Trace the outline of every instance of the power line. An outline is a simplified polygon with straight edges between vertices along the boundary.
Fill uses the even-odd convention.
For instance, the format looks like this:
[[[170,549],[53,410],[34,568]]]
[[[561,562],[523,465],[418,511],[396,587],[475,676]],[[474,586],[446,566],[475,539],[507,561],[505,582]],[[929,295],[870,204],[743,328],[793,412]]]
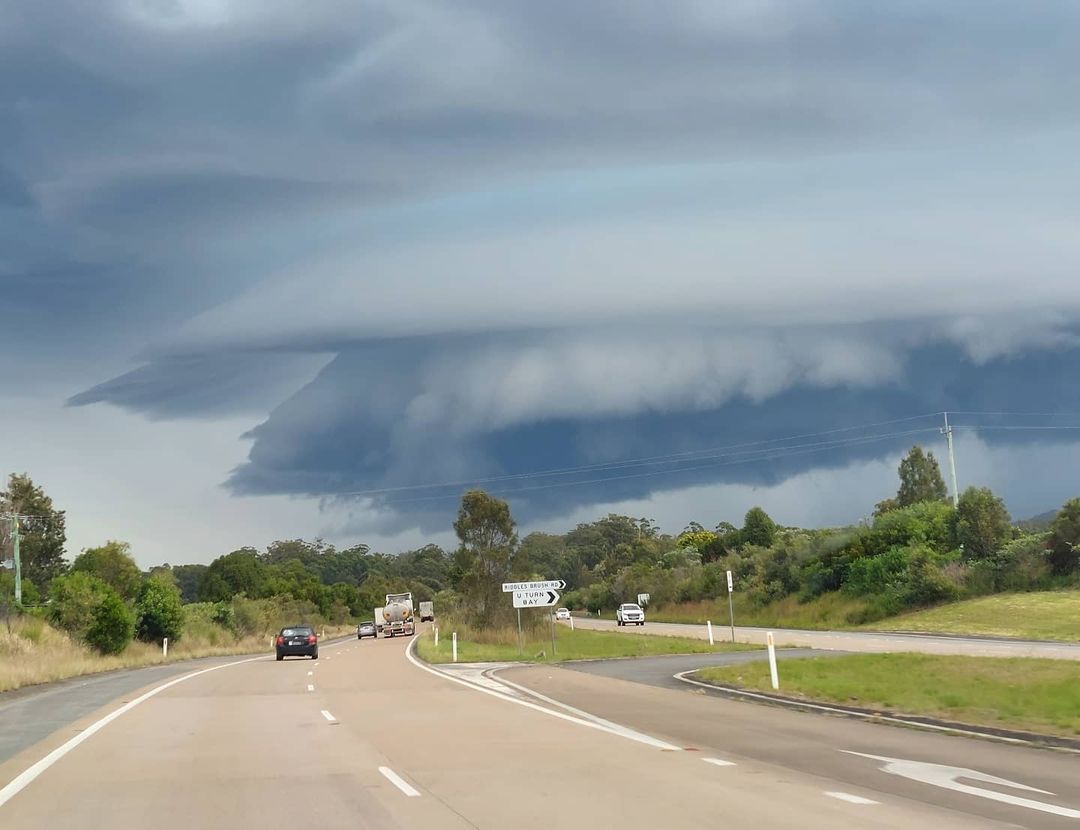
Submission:
[[[718,467],[772,460],[815,453],[850,446],[854,446],[899,437],[938,431],[937,426],[912,430],[902,431],[849,439],[842,442],[823,442],[801,448],[788,447],[759,451],[768,454],[750,458],[739,458],[696,465],[675,470],[657,470],[591,479],[548,483],[513,488],[503,491],[508,495],[539,490],[585,485],[693,471]],[[457,493],[444,494],[400,499],[389,499],[382,502],[388,505],[426,501],[432,501],[458,497]]]
[[[383,488],[339,492],[333,495],[350,496],[382,495],[388,493],[494,483],[543,477],[566,475],[664,463],[681,463],[704,459],[693,456],[708,457],[712,454],[797,440],[868,429],[935,417],[942,413],[938,412],[860,425],[770,439],[745,442],[718,447],[584,465],[464,480],[405,485]]]

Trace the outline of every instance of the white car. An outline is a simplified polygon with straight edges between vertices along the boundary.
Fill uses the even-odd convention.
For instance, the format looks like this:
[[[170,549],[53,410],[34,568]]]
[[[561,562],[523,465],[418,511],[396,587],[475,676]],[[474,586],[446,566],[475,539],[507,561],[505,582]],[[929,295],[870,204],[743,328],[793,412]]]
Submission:
[[[645,613],[639,605],[632,603],[625,603],[620,605],[616,612],[617,625],[621,626],[631,624],[644,625],[645,621]]]
[[[565,608],[560,608],[556,610],[555,615],[556,620],[571,620],[571,615],[569,609]]]

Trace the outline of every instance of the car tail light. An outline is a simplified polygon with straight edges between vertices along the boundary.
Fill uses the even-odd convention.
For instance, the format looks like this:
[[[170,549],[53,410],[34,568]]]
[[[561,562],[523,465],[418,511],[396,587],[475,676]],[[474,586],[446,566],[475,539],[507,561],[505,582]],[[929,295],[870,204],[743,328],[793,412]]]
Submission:
[[[315,635],[311,635],[307,638],[307,642],[310,644],[314,644],[317,642],[317,638]]]
[[[279,635],[276,639],[276,644],[279,645],[283,645],[285,641],[283,636]]]

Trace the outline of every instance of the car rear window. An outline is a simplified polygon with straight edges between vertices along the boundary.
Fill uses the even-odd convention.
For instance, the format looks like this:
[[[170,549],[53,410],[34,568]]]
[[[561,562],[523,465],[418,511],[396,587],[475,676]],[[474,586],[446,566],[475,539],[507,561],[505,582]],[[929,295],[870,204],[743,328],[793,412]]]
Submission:
[[[286,628],[282,630],[281,635],[284,636],[296,636],[300,635],[304,636],[308,636],[314,633],[310,627],[297,627],[295,628]]]

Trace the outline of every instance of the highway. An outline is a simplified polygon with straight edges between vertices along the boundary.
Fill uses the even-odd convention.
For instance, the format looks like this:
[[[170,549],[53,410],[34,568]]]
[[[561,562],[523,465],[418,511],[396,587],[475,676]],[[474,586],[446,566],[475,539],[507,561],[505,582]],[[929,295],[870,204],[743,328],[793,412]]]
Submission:
[[[57,829],[90,827],[219,828],[406,828],[701,827],[956,828],[1080,826],[1080,761],[1076,756],[791,712],[569,668],[458,666],[443,672],[424,666],[406,653],[411,639],[324,644],[319,660],[275,661],[272,655],[195,665],[188,671],[130,690],[0,761],[0,827]]]
[[[735,626],[736,642],[764,645],[767,631],[773,631],[776,645],[870,653],[899,652],[990,657],[1040,657],[1058,659],[1080,660],[1080,643],[1064,643],[1030,640],[1001,639],[908,633],[884,633],[860,631],[833,631],[748,627]],[[648,622],[643,626],[627,626],[619,628],[614,620],[574,617],[575,627],[602,630],[616,630],[631,633],[708,639],[706,626],[675,623]],[[730,641],[730,627],[713,621],[715,641]]]

